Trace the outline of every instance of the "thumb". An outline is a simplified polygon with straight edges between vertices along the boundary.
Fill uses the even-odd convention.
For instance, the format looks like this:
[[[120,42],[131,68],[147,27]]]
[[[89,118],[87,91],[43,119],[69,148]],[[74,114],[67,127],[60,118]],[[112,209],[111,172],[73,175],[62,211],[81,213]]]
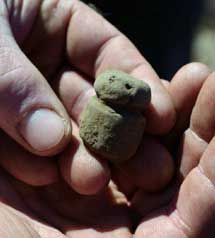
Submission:
[[[21,51],[12,35],[7,16],[0,15],[0,98],[0,127],[15,140],[28,150],[34,153],[42,156],[55,154],[65,146],[70,138],[71,130],[70,120],[63,106],[58,99],[43,76]]]

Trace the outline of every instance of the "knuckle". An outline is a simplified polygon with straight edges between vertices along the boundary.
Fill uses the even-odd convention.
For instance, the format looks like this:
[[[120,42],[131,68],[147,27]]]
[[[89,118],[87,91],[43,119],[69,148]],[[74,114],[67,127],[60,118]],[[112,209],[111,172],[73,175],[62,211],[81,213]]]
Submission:
[[[32,92],[34,88],[33,80],[33,76],[30,72],[28,68],[23,64],[17,63],[19,64],[14,63],[14,58],[12,62],[9,58],[5,58],[6,63],[2,66],[1,62],[2,60],[2,54],[0,57],[0,109],[1,107],[0,114],[0,118],[4,118],[10,115],[11,119],[14,117],[22,111],[23,106],[32,96]]]

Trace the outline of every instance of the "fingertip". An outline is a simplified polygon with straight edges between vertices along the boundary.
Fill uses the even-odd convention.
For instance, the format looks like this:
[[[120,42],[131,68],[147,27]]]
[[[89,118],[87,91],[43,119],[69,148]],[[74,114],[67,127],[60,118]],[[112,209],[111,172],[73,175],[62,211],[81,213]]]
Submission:
[[[67,110],[69,114],[77,124],[79,123],[80,119],[80,115],[89,100],[95,93],[91,84],[88,81],[90,80],[85,76],[84,76],[77,72],[69,70],[70,69],[64,69],[56,79],[53,84],[56,91],[59,96],[60,99]]]
[[[171,82],[171,83],[178,80],[186,80],[191,78],[192,76],[193,80],[197,80],[197,81],[202,79],[203,78],[207,77],[210,73],[211,72],[208,66],[202,63],[197,62],[194,62],[187,64],[180,68],[173,78]]]
[[[53,155],[61,151],[68,142],[71,134],[71,128],[69,116],[62,104],[55,94],[47,81],[41,73],[23,53],[16,45],[15,41],[8,43],[5,58],[0,64],[1,77],[0,84],[0,106],[1,110],[0,123],[0,127],[9,135],[29,151],[40,156],[48,156]],[[7,36],[5,39],[7,43]]]
[[[214,101],[215,79],[215,73],[213,72],[207,77],[199,93],[194,107],[192,111],[190,122],[190,127],[199,137],[207,142],[211,142],[210,141],[214,135],[215,128],[214,125],[215,120],[212,112],[213,112],[215,105]]]
[[[169,95],[162,93],[158,93],[153,95],[152,96],[152,102],[149,107],[145,112],[144,114],[147,120],[146,129],[146,131],[150,133],[151,134],[158,134],[160,135],[168,133],[173,127],[175,125],[176,119],[176,114],[171,97]]]
[[[169,85],[167,89],[172,99],[176,113],[177,113],[177,119],[172,131],[168,134],[166,138],[166,142],[172,147],[177,142],[177,138],[189,127],[191,114],[194,108],[198,96],[204,82],[207,78],[210,73],[210,71],[206,65],[199,63],[191,63],[182,67],[175,75]]]
[[[180,68],[171,81],[168,88],[167,87],[169,94],[170,94],[175,107],[177,112],[181,112],[177,114],[181,114],[183,111],[185,115],[186,113],[191,111],[190,107],[192,107],[196,99],[202,85],[209,75],[210,73],[210,69],[205,65],[201,63],[196,62],[192,62],[192,63],[187,64]]]
[[[176,121],[176,114],[172,98],[168,91],[170,84],[161,79],[156,75],[154,71],[151,70],[149,71],[145,69],[149,67],[144,68],[144,67],[134,72],[133,76],[140,79],[145,81],[150,86],[151,90],[151,103],[150,103],[148,108],[144,111],[144,114],[147,120],[146,129],[146,131],[152,134],[160,135],[165,134],[170,131],[173,127]],[[145,75],[144,77],[142,76]]]
[[[67,120],[60,116],[55,112],[49,109],[37,109],[32,112],[28,112],[26,116],[22,119],[17,128],[20,134],[25,141],[34,152],[36,154],[43,156],[48,156],[53,155],[60,151],[68,142],[71,136],[71,125]]]
[[[210,72],[209,68],[205,65],[201,63],[191,63],[182,67],[175,75],[172,80],[170,84],[169,90],[168,90],[171,96],[177,111],[180,111],[185,110],[193,105],[196,99],[202,85],[207,78],[209,76]]]
[[[146,136],[143,141],[134,157],[129,161],[122,165],[122,168],[133,182],[137,186],[141,188],[145,191],[153,192],[161,190],[170,182],[174,174],[174,164],[171,156],[167,150],[157,141],[153,137]]]
[[[83,195],[93,195],[99,193],[108,183],[110,179],[110,170],[106,161],[101,159],[97,158],[87,150],[83,144],[73,138],[73,142],[71,146],[69,146],[63,154],[60,160],[60,164],[61,172],[64,178],[69,185],[77,192]]]

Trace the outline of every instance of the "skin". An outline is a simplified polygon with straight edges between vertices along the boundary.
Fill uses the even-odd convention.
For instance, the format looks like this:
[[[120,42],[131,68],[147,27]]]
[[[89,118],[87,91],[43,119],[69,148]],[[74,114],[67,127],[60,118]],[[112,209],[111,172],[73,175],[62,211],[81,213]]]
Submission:
[[[17,1],[18,16],[10,15],[11,24],[16,40],[26,54],[48,80],[59,77],[55,82],[55,88],[74,122],[73,138],[77,143],[73,148],[66,150],[60,161],[62,175],[68,183],[84,193],[94,193],[102,188],[104,184],[95,189],[96,181],[108,181],[100,178],[107,176],[109,168],[104,162],[91,156],[78,143],[78,126],[79,116],[91,93],[91,79],[102,71],[115,65],[119,69],[130,73],[140,79],[144,78],[152,89],[153,99],[147,115],[150,122],[148,129],[148,133],[161,135],[167,133],[175,125],[175,108],[178,112],[178,118],[186,102],[191,102],[186,110],[186,125],[197,95],[209,72],[205,67],[199,65],[200,69],[191,74],[189,70],[185,69],[177,76],[179,81],[183,79],[190,84],[182,94],[178,92],[180,83],[175,80],[175,87],[167,85],[167,91],[150,66],[142,57],[128,40],[91,10],[79,2],[75,1],[67,1],[69,11],[61,11],[61,14],[53,14],[54,5],[64,1],[42,1],[47,8],[45,11],[41,10],[40,1],[25,1]],[[41,188],[32,187],[18,181],[6,173],[2,172],[1,183],[1,222],[0,231],[3,237],[50,237],[50,233],[54,238],[69,237],[126,237],[131,237],[129,216],[126,215],[127,208],[118,210],[115,206],[105,204],[103,208],[113,214],[109,218],[117,217],[124,222],[120,225],[113,219],[112,224],[105,225],[96,223],[100,221],[105,223],[106,218],[99,217],[94,220],[98,205],[109,199],[102,192],[95,197],[104,196],[101,200],[92,199],[89,206],[83,206],[83,200],[78,199],[78,205],[70,201],[78,195],[70,189],[61,203],[62,189],[69,190],[57,185],[63,183],[58,177],[58,170],[55,159],[42,159],[38,156],[34,157],[21,147],[38,154],[24,143],[16,133],[10,130],[16,127],[11,119],[11,124],[7,127],[0,125],[10,136],[18,141],[21,146],[17,145],[3,133],[1,137],[1,160],[1,165],[16,178],[30,184],[44,185],[59,180],[56,184]],[[195,172],[187,175],[181,188],[175,211],[180,211],[186,224],[195,232],[203,229],[207,230],[210,219],[209,208],[214,207],[212,186],[207,185],[213,183],[213,163],[211,167],[210,152],[199,157],[195,157],[198,162],[200,157],[209,180],[204,176],[196,176]],[[0,1],[1,40],[6,44],[4,56],[10,55],[7,50],[17,48],[12,53],[16,52],[19,60],[27,71],[39,77],[28,81],[30,91],[33,85],[45,85],[45,95],[49,95],[49,105],[58,112],[67,117],[62,105],[47,85],[44,79],[29,67],[29,61],[23,60],[23,56],[18,56],[20,51],[11,35],[7,21],[7,14],[12,12],[11,1]],[[182,234],[186,237],[193,237],[188,233],[184,233],[184,227],[168,226],[171,221],[169,215],[161,216],[160,208],[162,199],[156,194],[155,204],[150,211],[158,209],[147,222],[142,220],[134,236],[144,237],[146,229],[158,238],[161,233],[171,237],[176,237]],[[120,188],[128,197],[134,194],[137,187],[135,181],[131,180],[133,173],[137,171],[135,163],[120,168],[114,168],[115,180],[122,181],[126,173],[126,184],[118,182]],[[11,59],[15,57],[10,57],[1,62],[7,62],[7,67],[1,67],[1,92],[5,92],[2,82],[7,82],[8,76],[13,82],[13,100],[17,101],[18,90],[17,76],[24,78],[25,70],[17,71],[14,77]],[[189,183],[194,195],[199,191],[200,187],[191,185],[196,181],[201,185],[205,182],[201,188],[205,189],[201,194],[196,202],[201,207],[204,214],[192,214],[186,205],[193,205],[193,200],[186,193]],[[200,109],[194,118],[198,121],[202,115],[209,115],[213,108],[213,104],[200,110],[203,101],[198,99],[195,107]],[[192,162],[194,153],[197,148],[194,143],[190,157],[185,157],[182,149],[182,168]],[[62,59],[62,48],[66,49],[69,60],[66,65],[70,66],[68,71],[63,62],[59,63],[57,59]],[[208,84],[200,94],[204,98],[212,96],[206,92],[212,88],[214,80],[207,80]],[[182,118],[175,128],[174,135],[184,130],[184,113]],[[41,168],[45,168],[43,181],[38,181],[36,174],[41,173]],[[150,203],[143,206],[143,201],[139,206],[136,202],[136,209],[140,211],[149,207]],[[34,24],[34,31],[29,34],[31,27],[35,22],[36,16],[40,16],[40,21]],[[91,183],[86,185],[82,178],[84,173]],[[87,217],[83,214],[83,207],[87,210],[92,208]],[[210,121],[202,121],[199,125],[208,127]],[[89,163],[85,161],[91,161],[92,170],[88,171],[86,168]],[[1,117],[1,121],[7,121],[12,116]],[[27,98],[30,103],[36,102],[29,95]],[[89,25],[82,27],[87,16]],[[56,44],[56,52],[52,51],[53,47],[50,43]],[[59,29],[67,29],[67,35],[65,40],[65,31],[61,32]],[[27,168],[23,171],[16,169],[18,164],[21,168]],[[57,69],[61,69],[61,74],[55,74]],[[213,143],[206,151],[213,150]],[[153,158],[155,162],[159,157],[155,154]],[[65,202],[66,208],[58,207]],[[177,101],[173,95],[180,95]],[[8,108],[8,105],[1,105],[1,108]],[[36,91],[35,98],[40,98]],[[30,172],[25,178],[25,171]],[[154,231],[155,224],[159,229]],[[142,213],[142,217],[150,212]],[[56,57],[50,57],[51,52]],[[6,88],[11,89],[9,83]],[[161,168],[157,168],[156,175]],[[49,151],[49,156],[54,151]],[[14,158],[14,154],[20,155]],[[11,100],[3,102],[10,103]],[[8,3],[8,8],[4,5]],[[44,34],[40,34],[42,29]],[[93,31],[98,28],[98,32]],[[125,58],[130,60],[125,62]],[[9,72],[4,72],[5,68]],[[192,80],[187,80],[191,76]],[[72,83],[72,87],[67,87]],[[90,192],[85,190],[90,188]],[[210,117],[206,120],[214,118]],[[44,199],[40,198],[44,195]]]
[[[131,227],[131,222],[128,214],[128,210],[122,202],[118,205],[114,205],[110,198],[110,192],[106,191],[99,195],[92,197],[86,197],[79,195],[73,191],[62,181],[46,187],[37,189],[15,180],[11,177],[1,171],[1,198],[5,200],[0,205],[1,212],[0,221],[0,233],[1,237],[20,237],[31,238],[36,237],[45,238],[52,237],[50,238],[83,237],[102,237],[106,238],[111,237],[131,237],[131,233],[129,231],[129,227]],[[98,208],[103,210],[103,215],[98,211]],[[117,196],[120,200],[120,195]]]
[[[110,178],[110,168],[107,162],[93,156],[81,145],[77,130],[71,134],[71,120],[78,125],[80,112],[93,92],[91,84],[96,76],[105,70],[113,67],[131,74],[135,77],[148,83],[152,90],[152,102],[147,111],[148,131],[154,134],[165,134],[175,123],[175,111],[169,94],[152,68],[129,40],[97,13],[79,1],[73,0],[33,1],[29,0],[0,0],[0,42],[2,46],[0,50],[0,128],[20,145],[16,154],[11,149],[0,153],[10,153],[11,160],[2,159],[1,165],[11,174],[22,181],[32,185],[44,185],[52,183],[62,176],[77,192],[84,194],[94,194],[101,190],[108,182]],[[64,136],[54,144],[53,138],[58,139],[54,124],[50,130],[46,131],[50,121],[36,123],[36,127],[32,127],[31,122],[27,127],[27,121],[35,109],[49,109],[59,115],[64,123]],[[60,174],[57,161],[47,158],[64,149],[68,142],[72,142],[73,146],[65,152],[60,162]],[[39,168],[47,168],[39,179],[34,177],[38,172]],[[31,144],[27,143],[21,135],[23,133],[30,137]],[[10,143],[7,139],[2,139],[2,143],[8,148]],[[67,91],[62,85],[63,80],[71,90]],[[47,147],[47,141],[51,143],[53,147],[44,148],[43,142]],[[35,144],[43,149],[39,150],[34,148]],[[43,126],[42,135],[37,131]],[[85,176],[85,182],[82,177],[83,172]],[[16,168],[17,163],[21,169]],[[101,181],[98,185],[97,181]]]
[[[166,85],[173,95],[178,91],[177,87],[181,86],[183,93],[178,97],[174,99],[176,108],[179,115],[175,128],[177,128],[175,135],[182,132],[177,156],[179,169],[176,181],[168,190],[162,193],[153,195],[148,194],[143,191],[139,191],[134,200],[135,206],[144,217],[137,229],[135,234],[135,238],[154,237],[173,237],[196,238],[205,237],[209,238],[214,236],[214,185],[215,181],[214,172],[214,162],[213,158],[214,150],[214,140],[213,136],[208,140],[201,136],[200,131],[207,135],[215,135],[212,128],[214,118],[212,113],[213,107],[212,91],[214,90],[214,81],[215,77],[214,73],[209,76],[204,83],[198,95],[196,102],[195,100],[198,90],[202,83],[202,71],[198,71],[197,67],[193,65],[194,67],[185,66],[174,78],[170,85]],[[149,201],[150,206],[146,209],[140,204]],[[190,101],[184,106],[188,99],[188,94],[190,94]],[[190,125],[186,128],[182,129],[184,125]],[[178,80],[180,76],[182,80]]]
[[[133,233],[134,237],[175,237],[196,238],[204,236],[206,238],[213,237],[214,231],[214,227],[211,222],[213,222],[214,194],[213,186],[214,180],[213,176],[214,166],[210,157],[212,151],[213,153],[213,139],[199,159],[200,163],[197,167],[193,166],[187,174],[183,173],[183,167],[188,165],[193,159],[197,148],[194,143],[189,149],[191,153],[188,159],[186,151],[180,147],[178,156],[181,161],[179,171],[183,176],[175,185],[166,190],[161,193],[148,193],[146,189],[141,189],[137,190],[131,176],[125,176],[121,169],[116,171],[116,176],[112,176],[120,189],[124,194],[117,192],[116,188],[113,184],[109,187],[114,194],[111,199],[107,189],[103,190],[100,194],[91,197],[79,195],[75,192],[71,190],[65,182],[59,181],[55,184],[38,188],[33,187],[20,182],[1,170],[1,211],[0,221],[1,219],[0,233],[5,237],[40,237],[44,238],[49,237],[60,238],[71,237],[86,238],[96,237],[100,238],[119,237],[131,238]],[[203,95],[207,98],[208,92],[214,83],[214,74],[207,79],[209,72],[207,68],[200,64],[191,64],[181,69],[176,75],[171,83],[167,85],[170,95],[174,96],[177,91],[178,94],[179,84],[184,86],[184,96],[174,98],[175,107],[178,111],[178,119],[174,129],[175,134],[186,134],[190,129],[185,130],[187,123],[182,116],[180,117],[182,111],[188,122],[192,122],[195,110],[200,109],[201,104],[200,100]],[[128,210],[126,197],[130,199],[131,205],[139,214],[141,219],[134,219],[133,212]],[[185,111],[183,106],[185,101],[190,103]],[[181,136],[182,148],[187,145],[186,144]],[[203,107],[208,110],[200,113],[205,113],[212,108]],[[197,96],[201,86],[202,88],[196,101]],[[197,141],[199,143],[199,137],[194,137]],[[197,192],[199,196],[191,196],[191,194],[195,195]],[[195,209],[199,205],[202,209]],[[200,172],[203,167],[204,173]],[[106,211],[109,215],[107,220]],[[8,228],[8,224],[13,224]],[[73,129],[76,130],[75,124]],[[137,226],[136,231],[133,229]]]

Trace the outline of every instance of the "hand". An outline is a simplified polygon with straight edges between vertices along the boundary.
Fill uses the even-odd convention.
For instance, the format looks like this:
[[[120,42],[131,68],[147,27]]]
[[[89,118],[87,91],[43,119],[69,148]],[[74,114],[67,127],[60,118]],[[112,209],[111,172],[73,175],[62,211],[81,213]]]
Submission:
[[[0,237],[33,238],[33,237],[44,238],[67,238],[65,237],[88,238],[94,237],[103,238],[108,238],[112,237],[121,238],[131,238],[131,234],[130,229],[132,225],[125,199],[121,193],[117,192],[113,184],[107,188],[101,193],[95,196],[83,196],[76,193],[66,184],[62,180],[55,184],[44,187],[37,188],[29,186],[15,179],[1,170],[0,173],[0,195],[1,199],[0,208]]]
[[[148,63],[140,54],[130,41],[94,11],[79,1],[73,0],[33,1],[29,0],[14,1],[0,0],[0,118],[0,126],[8,135],[19,143],[25,150],[16,145],[10,146],[11,142],[3,136],[1,140],[1,155],[0,164],[9,172],[17,178],[29,184],[38,185],[50,184],[58,179],[58,170],[56,161],[47,158],[43,159],[39,156],[50,156],[62,151],[71,139],[71,128],[69,115],[78,124],[79,116],[82,109],[86,104],[87,100],[92,93],[92,82],[97,75],[106,69],[111,68],[122,70],[148,83],[152,90],[152,102],[146,113],[148,122],[147,131],[153,134],[165,134],[175,123],[175,113],[172,101],[167,91],[156,74]],[[95,158],[78,143],[78,128],[73,132],[73,144],[67,154],[60,162],[62,175],[71,186],[77,191],[84,194],[93,194],[101,190],[108,182],[110,178],[110,169],[107,162],[100,159]],[[54,83],[61,101],[57,97],[50,85]],[[171,171],[168,176],[164,175],[163,185],[171,176]],[[171,162],[167,162],[167,167],[172,166]],[[35,180],[35,174],[38,174],[38,169],[40,173]],[[27,153],[26,149],[33,154]],[[11,160],[5,159],[10,156]],[[164,150],[164,155],[168,153]],[[43,173],[40,168],[44,168]]]
[[[142,217],[142,220],[135,233],[135,238],[155,237],[176,238],[198,238],[202,237],[207,238],[214,237],[215,231],[214,221],[215,209],[215,193],[214,189],[215,179],[214,171],[215,165],[214,158],[214,129],[215,121],[213,112],[215,107],[213,98],[215,87],[215,74],[213,73],[208,78],[209,71],[205,66],[198,64],[192,64],[184,67],[178,72],[170,84],[167,84],[168,91],[173,98],[178,117],[176,124],[170,136],[172,142],[174,138],[176,143],[175,157],[177,158],[178,171],[175,182],[170,186],[168,190],[155,194],[150,194],[142,190],[137,192],[133,199],[133,207],[138,210]]]
[[[43,238],[52,237],[59,238],[70,237],[87,238],[94,237],[105,238],[107,237],[132,238],[132,229],[135,225],[135,221],[128,207],[129,204],[125,196],[117,190],[113,183],[101,193],[95,196],[85,196],[79,195],[70,188],[67,184],[62,181],[56,183],[45,187],[35,188],[18,181],[1,171],[1,188],[0,193],[1,199],[0,234],[5,237],[10,237],[15,236],[18,238],[37,236]],[[185,134],[179,156],[182,160],[180,168],[181,175],[186,177],[181,187],[178,196],[178,184],[174,187],[160,193],[148,193],[142,190],[136,192],[132,202],[134,206],[144,218],[134,234],[135,238],[154,237],[176,238],[179,237],[212,237],[214,226],[208,226],[213,223],[214,191],[209,178],[213,180],[213,166],[210,159],[210,144],[205,151],[205,143],[192,134],[189,135],[190,128]],[[202,116],[201,106],[205,104],[210,98],[211,92],[214,87],[214,73],[206,80],[209,73],[208,69],[204,66],[200,64],[190,64],[181,69],[176,75],[171,83],[165,83],[168,88],[170,95],[179,95],[174,98],[174,103],[178,113],[178,120],[171,134],[171,138],[176,138],[181,135],[187,126],[192,111],[191,122],[191,128],[195,131],[193,122],[200,122],[199,112]],[[124,180],[124,188],[131,189],[130,184]],[[208,117],[207,123],[201,125],[212,125],[208,120],[214,120],[214,117]],[[203,150],[204,152],[199,166],[194,168],[198,162]],[[206,112],[212,108],[203,107],[205,115],[211,115]],[[208,178],[202,173],[200,168],[204,168],[207,173]],[[175,192],[176,194],[175,199],[171,200]],[[183,90],[183,94],[179,94],[179,90]],[[209,132],[212,128],[206,128]],[[201,152],[195,152],[202,148]],[[197,95],[202,86],[199,96]],[[201,146],[196,146],[199,142]]]

